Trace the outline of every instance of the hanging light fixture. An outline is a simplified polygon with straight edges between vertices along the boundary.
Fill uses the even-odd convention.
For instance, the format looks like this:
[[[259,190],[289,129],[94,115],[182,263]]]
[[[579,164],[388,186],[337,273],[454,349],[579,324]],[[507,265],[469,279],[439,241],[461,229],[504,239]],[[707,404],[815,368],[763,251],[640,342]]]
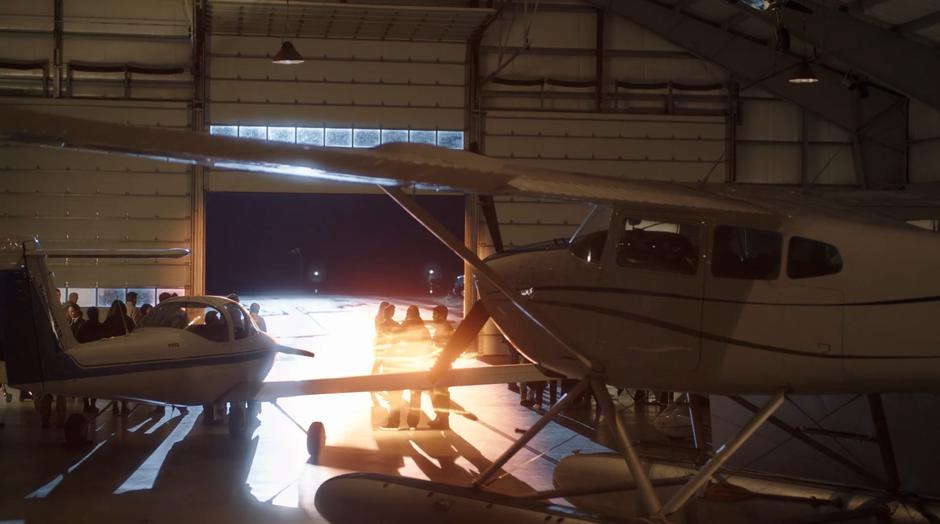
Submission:
[[[819,78],[815,73],[808,62],[804,59],[787,81],[790,83],[795,84],[811,84],[819,82]]]
[[[285,26],[283,36],[284,39],[280,48],[273,58],[271,63],[285,65],[299,64],[304,62],[302,55],[295,49],[291,42],[286,39],[288,30],[289,16],[289,0],[286,3],[287,8],[285,16]]]
[[[295,49],[290,41],[285,40],[280,48],[271,61],[276,64],[288,65],[295,64],[299,64],[304,62],[303,58],[297,50]]]

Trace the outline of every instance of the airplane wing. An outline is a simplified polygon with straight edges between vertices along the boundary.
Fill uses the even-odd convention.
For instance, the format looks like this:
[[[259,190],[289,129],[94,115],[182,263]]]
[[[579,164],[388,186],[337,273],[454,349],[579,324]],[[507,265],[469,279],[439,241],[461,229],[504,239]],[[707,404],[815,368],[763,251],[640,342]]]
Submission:
[[[220,401],[273,401],[284,397],[361,392],[410,390],[427,390],[437,387],[452,387],[521,382],[532,382],[559,379],[545,374],[534,364],[515,364],[513,365],[487,366],[451,369],[435,384],[430,383],[428,371],[422,371],[328,378],[294,381],[250,382],[242,383],[224,396]]]
[[[371,149],[351,149],[309,146],[211,135],[179,130],[152,128],[86,120],[43,113],[6,106],[0,124],[0,140],[52,147],[118,154],[221,168],[299,176],[348,182],[392,186],[411,185],[486,194],[514,194],[597,202],[629,203],[644,208],[696,210],[713,215],[744,215],[754,218],[774,217],[775,213],[743,199],[707,191],[698,186],[670,182],[639,180],[632,181],[512,165],[502,160],[462,151],[450,150],[427,145],[402,143],[387,144]]]

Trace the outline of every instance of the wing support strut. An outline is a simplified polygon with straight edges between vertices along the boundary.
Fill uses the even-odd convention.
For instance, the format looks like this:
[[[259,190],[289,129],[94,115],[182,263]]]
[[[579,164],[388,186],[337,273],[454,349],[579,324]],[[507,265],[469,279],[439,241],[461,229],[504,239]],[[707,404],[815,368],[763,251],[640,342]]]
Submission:
[[[578,351],[574,347],[559,331],[549,324],[527,304],[520,297],[502,278],[452,234],[438,221],[398,187],[377,186],[398,204],[419,223],[462,259],[476,270],[478,275],[485,279],[491,284],[528,318],[585,366],[588,370],[599,371],[589,359]]]
[[[495,474],[558,414],[565,409],[576,399],[587,390],[590,385],[592,378],[588,376],[579,381],[565,396],[554,405],[532,426],[473,481],[472,486],[476,488],[483,488]]]
[[[786,399],[786,391],[782,389],[775,394],[733,438],[718,450],[714,456],[682,487],[674,495],[662,508],[659,515],[664,516],[671,514],[681,509],[696,492],[707,484],[712,477],[756,432],[779,408]]]

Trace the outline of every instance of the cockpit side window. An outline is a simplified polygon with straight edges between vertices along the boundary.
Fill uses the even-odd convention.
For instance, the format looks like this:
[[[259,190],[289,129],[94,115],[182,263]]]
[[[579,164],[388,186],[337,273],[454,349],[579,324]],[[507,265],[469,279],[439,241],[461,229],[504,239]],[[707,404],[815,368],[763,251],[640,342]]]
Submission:
[[[245,338],[255,333],[254,327],[249,315],[240,307],[235,304],[227,304],[224,306],[232,319],[234,336],[236,340]]]
[[[155,307],[142,321],[142,328],[153,327],[180,329],[193,333],[211,341],[228,342],[228,327],[223,313],[217,309],[204,303],[192,302],[165,302]]]
[[[817,277],[834,274],[840,272],[843,266],[841,254],[835,246],[823,242],[795,236],[790,239],[788,252],[787,267],[787,275],[792,279],[797,279]]]
[[[572,253],[576,256],[590,263],[600,264],[606,241],[612,214],[611,208],[604,206],[595,206],[581,224],[569,242]]]
[[[696,274],[698,266],[700,239],[700,226],[696,224],[683,224],[654,220],[645,220],[637,218],[627,218],[617,251],[617,262],[619,266],[634,269],[661,271],[686,274]]]
[[[712,273],[714,277],[761,280],[775,280],[779,275],[782,253],[782,236],[778,232],[731,226],[716,226],[714,232],[714,239],[712,263]]]

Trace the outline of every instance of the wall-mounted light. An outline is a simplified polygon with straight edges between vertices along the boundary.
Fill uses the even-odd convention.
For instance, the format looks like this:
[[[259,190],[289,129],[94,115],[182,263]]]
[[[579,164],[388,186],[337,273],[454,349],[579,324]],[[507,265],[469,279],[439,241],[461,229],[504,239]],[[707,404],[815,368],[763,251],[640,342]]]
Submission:
[[[819,82],[819,78],[813,70],[809,63],[804,59],[787,81],[790,83],[795,84],[811,84]]]

